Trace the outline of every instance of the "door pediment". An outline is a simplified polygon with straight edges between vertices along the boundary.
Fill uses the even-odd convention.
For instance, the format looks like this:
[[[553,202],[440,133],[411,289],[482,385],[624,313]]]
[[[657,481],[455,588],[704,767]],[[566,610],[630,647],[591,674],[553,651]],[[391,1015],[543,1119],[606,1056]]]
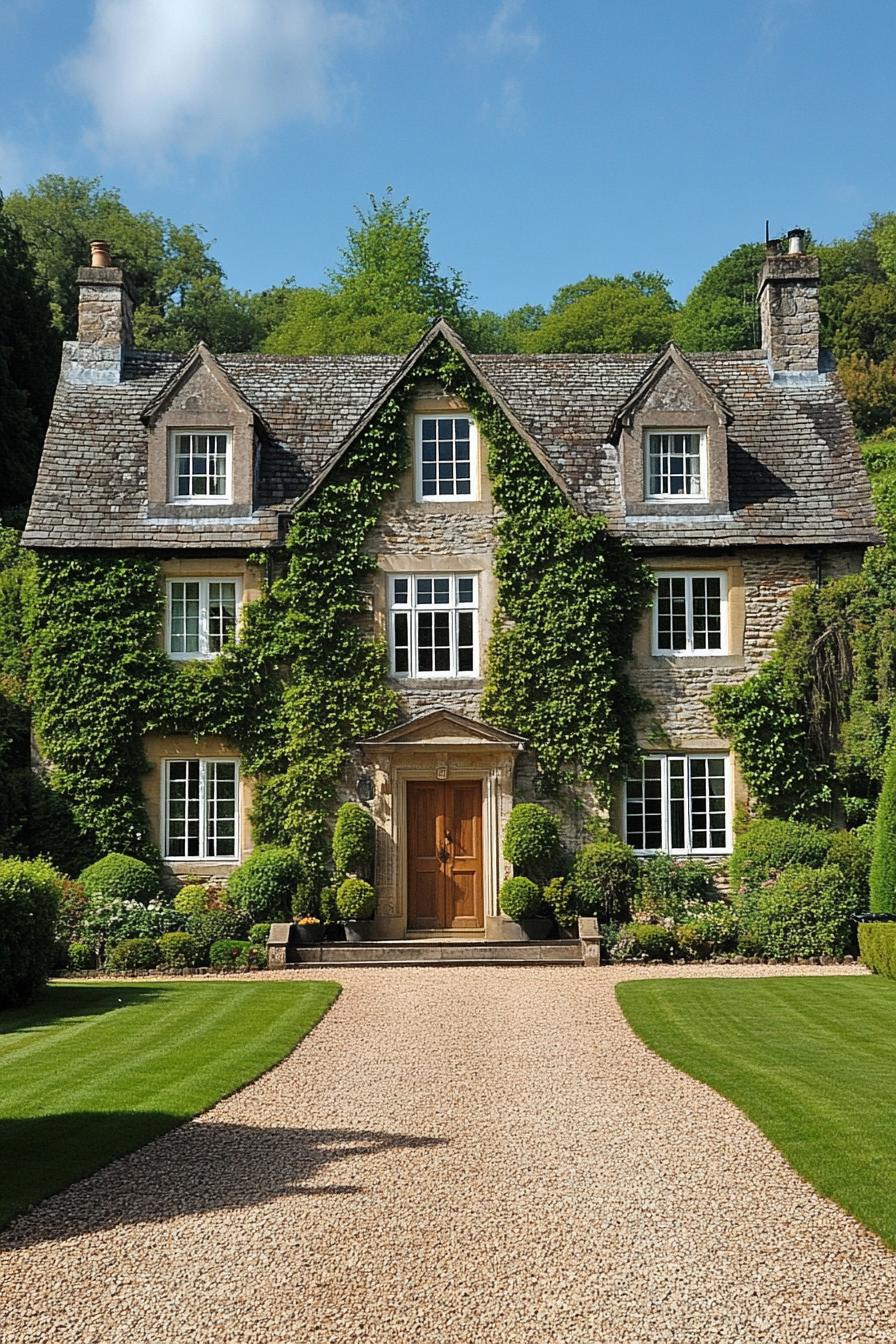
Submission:
[[[522,750],[525,744],[522,737],[442,707],[437,707],[365,741],[362,746],[377,750],[395,750],[404,747],[419,749],[429,747],[438,750],[461,747],[489,750],[501,749]]]

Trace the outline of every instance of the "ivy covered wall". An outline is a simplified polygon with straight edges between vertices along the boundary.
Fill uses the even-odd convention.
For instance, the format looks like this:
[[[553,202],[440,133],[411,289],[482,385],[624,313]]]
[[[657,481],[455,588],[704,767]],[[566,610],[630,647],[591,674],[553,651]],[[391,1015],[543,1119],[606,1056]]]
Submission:
[[[497,552],[498,616],[487,653],[483,716],[526,737],[536,753],[548,788],[582,778],[602,786],[636,754],[633,721],[639,703],[626,677],[625,660],[650,592],[650,575],[624,544],[609,536],[601,519],[578,514],[452,349],[440,339],[416,366],[411,380],[386,404],[314,497],[293,519],[281,571],[244,613],[240,640],[209,662],[173,663],[161,649],[163,596],[157,560],[144,554],[41,554],[29,604],[30,691],[38,740],[50,767],[47,784],[60,814],[44,847],[69,870],[109,848],[156,858],[142,801],[143,739],[149,733],[219,734],[240,750],[245,771],[257,778],[253,821],[256,839],[289,843],[321,857],[339,775],[351,744],[396,722],[400,702],[388,684],[385,646],[363,630],[362,591],[375,563],[366,545],[386,499],[395,492],[410,459],[405,406],[417,383],[434,378],[469,404],[489,445],[488,467],[500,515]]]

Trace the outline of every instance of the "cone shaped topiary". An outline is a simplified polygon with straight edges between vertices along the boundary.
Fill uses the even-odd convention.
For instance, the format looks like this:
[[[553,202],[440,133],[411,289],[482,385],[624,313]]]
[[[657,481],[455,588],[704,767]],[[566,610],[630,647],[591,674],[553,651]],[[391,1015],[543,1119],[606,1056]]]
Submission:
[[[883,786],[879,802],[875,826],[874,845],[870,879],[870,909],[878,913],[896,913],[896,749],[891,748],[887,763]]]

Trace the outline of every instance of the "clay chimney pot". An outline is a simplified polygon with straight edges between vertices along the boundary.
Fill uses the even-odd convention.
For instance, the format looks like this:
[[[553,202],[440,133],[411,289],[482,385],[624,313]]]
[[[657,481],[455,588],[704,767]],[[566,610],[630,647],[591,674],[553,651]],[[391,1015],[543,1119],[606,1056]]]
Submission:
[[[93,241],[90,243],[91,253],[91,267],[96,268],[107,268],[111,267],[110,244],[105,241]]]

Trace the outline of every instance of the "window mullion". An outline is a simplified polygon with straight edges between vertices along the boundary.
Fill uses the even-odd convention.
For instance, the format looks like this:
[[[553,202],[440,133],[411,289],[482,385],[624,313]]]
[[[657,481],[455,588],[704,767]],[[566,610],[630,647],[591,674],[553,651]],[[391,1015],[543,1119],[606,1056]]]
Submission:
[[[200,758],[199,765],[199,857],[203,859],[207,857],[206,850],[206,761]]]
[[[685,579],[686,634],[686,652],[690,654],[694,652],[695,647],[694,640],[694,612],[693,589],[693,576],[686,574]]]

